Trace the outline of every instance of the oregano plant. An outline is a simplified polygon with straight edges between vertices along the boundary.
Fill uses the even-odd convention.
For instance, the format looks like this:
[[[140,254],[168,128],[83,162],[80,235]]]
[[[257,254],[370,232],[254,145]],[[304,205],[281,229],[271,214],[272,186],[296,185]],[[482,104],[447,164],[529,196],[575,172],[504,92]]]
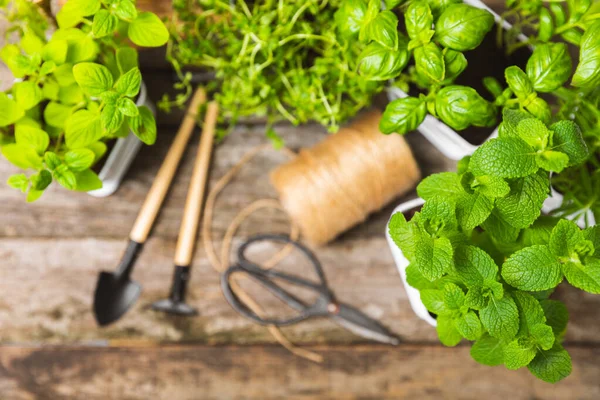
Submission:
[[[138,11],[133,0],[68,0],[56,17],[56,23],[35,4],[24,0],[15,0],[3,7],[3,17],[8,21],[7,39],[10,43],[1,49],[0,58],[9,68],[16,79],[11,88],[0,94],[0,145],[2,154],[9,162],[27,172],[11,176],[8,181],[9,185],[27,194],[27,202],[35,201],[53,181],[70,190],[88,191],[100,188],[102,184],[92,167],[103,157],[107,150],[106,141],[128,135],[131,129],[145,144],[153,144],[156,138],[156,125],[153,114],[146,106],[137,106],[136,101],[142,82],[135,45],[152,47],[164,45],[168,39],[168,30],[155,14]]]
[[[526,111],[505,109],[498,137],[485,143],[471,156],[460,161],[457,172],[443,172],[426,178],[418,185],[417,192],[425,201],[423,208],[408,221],[402,213],[393,214],[389,224],[389,233],[410,263],[406,271],[408,284],[419,289],[424,306],[436,316],[438,337],[444,345],[455,346],[464,339],[474,342],[470,353],[476,361],[486,365],[503,365],[509,369],[528,368],[533,375],[547,382],[557,382],[570,374],[572,368],[569,354],[561,345],[567,327],[568,313],[564,303],[549,298],[554,289],[563,281],[589,293],[600,294],[600,228],[595,226],[583,230],[572,221],[541,214],[542,204],[549,194],[550,174],[581,163],[589,153],[578,126],[570,120],[559,121],[549,126]]]

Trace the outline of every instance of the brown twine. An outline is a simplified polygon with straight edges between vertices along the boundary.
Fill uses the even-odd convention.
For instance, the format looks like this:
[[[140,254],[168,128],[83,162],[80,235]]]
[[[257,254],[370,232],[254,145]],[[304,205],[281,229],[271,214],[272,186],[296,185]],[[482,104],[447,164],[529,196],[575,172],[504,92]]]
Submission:
[[[228,268],[232,241],[241,224],[252,214],[258,210],[268,208],[285,212],[290,220],[290,237],[296,241],[300,232],[312,243],[323,244],[333,239],[340,233],[362,221],[372,212],[381,208],[394,198],[412,189],[420,177],[420,173],[409,147],[400,135],[385,136],[378,131],[380,113],[372,111],[310,149],[303,150],[297,155],[287,148],[282,149],[292,160],[271,173],[271,182],[278,191],[281,203],[274,199],[257,200],[244,208],[235,216],[224,235],[219,256],[215,249],[211,229],[216,200],[221,192],[239,172],[241,168],[263,150],[272,148],[270,144],[259,146],[246,153],[212,188],[207,198],[202,228],[203,243],[210,263],[217,272],[222,273]],[[276,340],[292,353],[316,362],[322,362],[322,356],[292,344],[276,326],[268,326],[269,330]],[[264,311],[256,301],[240,287],[240,277],[232,276],[231,287],[237,297],[259,316],[264,316]],[[287,245],[265,262],[264,267],[270,268],[278,264],[293,248]]]

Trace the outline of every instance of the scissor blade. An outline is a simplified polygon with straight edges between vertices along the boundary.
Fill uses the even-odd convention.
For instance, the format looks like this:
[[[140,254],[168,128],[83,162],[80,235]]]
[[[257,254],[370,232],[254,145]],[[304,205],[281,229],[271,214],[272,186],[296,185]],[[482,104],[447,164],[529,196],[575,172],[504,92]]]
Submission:
[[[395,345],[399,344],[399,339],[380,323],[369,317],[354,307],[339,303],[339,312],[333,315],[332,318],[338,324],[356,334],[365,338],[389,344]]]

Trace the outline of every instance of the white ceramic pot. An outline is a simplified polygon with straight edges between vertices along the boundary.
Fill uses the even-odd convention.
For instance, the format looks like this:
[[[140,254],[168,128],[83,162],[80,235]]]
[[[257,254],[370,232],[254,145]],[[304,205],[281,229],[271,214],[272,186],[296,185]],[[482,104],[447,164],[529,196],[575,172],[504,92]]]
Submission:
[[[419,291],[408,284],[406,277],[406,269],[410,263],[403,254],[399,247],[393,241],[389,233],[389,221],[386,227],[386,237],[398,270],[402,279],[411,307],[417,316],[433,326],[437,325],[436,319],[431,316],[421,300]],[[420,198],[416,198],[403,203],[396,207],[393,212],[392,215],[398,212],[406,212],[416,208],[420,208],[424,204],[424,200]]]
[[[118,188],[124,176],[138,152],[142,143],[131,131],[127,137],[117,139],[115,145],[108,155],[103,167],[98,175],[103,185],[101,189],[87,192],[94,197],[106,197],[114,193]],[[146,85],[142,82],[139,95],[136,102],[136,106],[147,106],[155,115],[155,107],[147,95]]]
[[[424,122],[416,129],[443,154],[447,157],[453,160],[459,160],[466,156],[471,155],[478,147],[468,142],[453,129],[438,119],[430,115],[426,115]],[[497,23],[502,23],[504,29],[510,29],[511,25],[492,10],[481,1],[477,0],[464,0],[464,2],[475,7],[487,10],[493,15]],[[391,101],[408,96],[408,94],[396,87],[390,87],[387,91],[388,99]],[[486,140],[497,137],[498,133],[497,127]],[[521,34],[518,38],[522,41],[527,40],[527,37]]]

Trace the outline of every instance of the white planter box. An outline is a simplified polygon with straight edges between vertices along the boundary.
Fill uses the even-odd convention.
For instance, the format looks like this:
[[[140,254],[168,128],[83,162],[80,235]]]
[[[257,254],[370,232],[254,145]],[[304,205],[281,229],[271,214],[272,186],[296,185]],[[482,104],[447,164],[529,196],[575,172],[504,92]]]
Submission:
[[[438,119],[428,114],[423,122],[417,129],[429,141],[443,154],[447,157],[453,160],[459,160],[466,156],[471,155],[479,147],[468,142],[450,127]],[[482,2],[478,0],[464,0],[464,2],[475,7],[487,10],[493,15],[497,23],[502,23],[504,29],[510,29],[511,25]],[[387,91],[388,99],[391,101],[408,96],[408,94],[396,87],[390,87]],[[497,137],[498,133],[497,127],[486,140]],[[528,39],[524,35],[520,35],[518,39],[524,41]]]
[[[95,197],[106,197],[114,193],[118,188],[124,176],[141,147],[142,143],[131,131],[127,137],[117,139],[115,145],[108,155],[104,165],[98,175],[103,184],[101,188],[87,193]],[[142,82],[139,95],[136,102],[137,106],[145,105],[155,114],[155,107],[148,97],[145,84]]]
[[[399,247],[393,241],[389,233],[389,221],[386,225],[386,237],[398,270],[402,279],[411,307],[417,316],[433,326],[437,325],[436,319],[432,317],[420,299],[420,292],[416,289],[409,285],[406,279],[406,269],[410,263],[403,254]],[[403,213],[415,208],[419,208],[424,204],[424,200],[420,198],[417,198],[403,203],[394,209],[392,215],[398,212],[402,212]]]

